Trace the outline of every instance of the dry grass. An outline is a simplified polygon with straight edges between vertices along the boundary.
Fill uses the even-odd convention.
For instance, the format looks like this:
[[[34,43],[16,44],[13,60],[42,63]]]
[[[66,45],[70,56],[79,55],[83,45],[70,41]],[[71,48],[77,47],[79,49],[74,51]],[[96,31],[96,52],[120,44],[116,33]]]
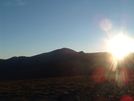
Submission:
[[[56,78],[36,79],[28,80],[8,81],[0,81],[0,101],[54,101],[52,100],[59,101],[97,101],[97,99],[101,100],[102,101],[117,101],[121,99],[123,95],[128,95],[132,97],[134,96],[134,81],[130,82],[129,85],[125,85],[119,84],[116,82],[115,82],[113,78],[106,78],[103,82],[99,83],[95,82],[92,78],[91,76],[77,76],[75,77],[62,77]]]

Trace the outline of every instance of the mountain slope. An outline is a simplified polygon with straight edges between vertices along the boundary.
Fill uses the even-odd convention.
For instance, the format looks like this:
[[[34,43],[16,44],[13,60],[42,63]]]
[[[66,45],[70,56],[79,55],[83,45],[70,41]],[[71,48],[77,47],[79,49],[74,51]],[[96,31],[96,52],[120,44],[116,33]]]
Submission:
[[[70,49],[64,48],[62,49],[57,50],[47,53],[45,53],[30,57],[23,57],[25,56],[17,57],[13,57],[9,59],[5,60],[1,60],[0,63],[0,80],[21,79],[37,78],[42,77],[49,77],[46,75],[50,73],[46,72],[50,70],[48,69],[51,68],[51,63],[55,61],[59,61],[58,60],[63,58],[67,56],[67,57],[77,53],[77,52],[74,51]],[[45,73],[45,75],[43,74]],[[44,73],[43,72],[44,70]]]
[[[107,70],[108,70],[111,64],[108,61],[109,57],[111,56],[110,54],[105,52],[99,53],[91,53],[77,52],[73,50],[67,48],[63,48],[61,49],[55,50],[51,52],[37,55],[30,57],[23,57],[25,56],[17,57],[13,57],[9,59],[5,60],[0,60],[0,80],[12,80],[29,79],[42,78],[59,77],[70,76],[87,75],[91,75],[94,69],[98,67],[103,67]]]

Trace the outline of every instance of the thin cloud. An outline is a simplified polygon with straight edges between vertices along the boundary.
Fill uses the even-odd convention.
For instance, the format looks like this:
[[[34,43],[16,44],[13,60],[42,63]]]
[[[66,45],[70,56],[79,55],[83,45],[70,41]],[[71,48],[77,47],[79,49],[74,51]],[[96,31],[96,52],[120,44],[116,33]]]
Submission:
[[[25,0],[15,0],[13,1],[9,1],[5,3],[6,6],[10,6],[15,5],[22,6],[27,4],[28,2],[23,1]]]
[[[24,4],[28,3],[21,0],[15,0],[17,5],[21,5],[19,6],[24,5],[26,5]]]

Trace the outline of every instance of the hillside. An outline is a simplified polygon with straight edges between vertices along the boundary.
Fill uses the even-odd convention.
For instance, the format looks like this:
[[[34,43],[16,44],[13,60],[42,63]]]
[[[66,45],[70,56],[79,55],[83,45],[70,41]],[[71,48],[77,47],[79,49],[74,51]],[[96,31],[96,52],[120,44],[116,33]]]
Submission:
[[[20,80],[27,79],[46,78],[57,77],[74,76],[91,75],[93,72],[95,68],[101,67],[105,68],[106,71],[108,71],[111,65],[112,61],[110,60],[111,56],[111,54],[106,52],[95,53],[91,53],[77,52],[71,49],[66,48],[62,48],[62,49],[55,50],[51,52],[45,53],[44,53],[30,57],[20,56],[22,57],[13,57],[9,59],[5,60],[0,60],[0,80]],[[131,59],[130,58],[126,58],[126,62],[130,64],[128,65],[132,68],[134,63],[131,60],[133,57],[131,54]]]
[[[91,53],[77,52],[70,49],[65,48],[61,49],[55,50],[51,52],[39,54],[31,57],[27,57],[23,56],[19,57],[14,57],[4,60],[0,59],[0,101],[133,101],[134,93],[133,89],[134,81],[133,73],[134,69],[133,68],[134,64],[133,59],[134,61],[134,54],[132,53],[127,56],[122,60],[118,60],[117,66],[118,70],[112,72],[111,65],[116,65],[111,62],[113,62],[113,58],[111,54],[106,52],[95,53]]]

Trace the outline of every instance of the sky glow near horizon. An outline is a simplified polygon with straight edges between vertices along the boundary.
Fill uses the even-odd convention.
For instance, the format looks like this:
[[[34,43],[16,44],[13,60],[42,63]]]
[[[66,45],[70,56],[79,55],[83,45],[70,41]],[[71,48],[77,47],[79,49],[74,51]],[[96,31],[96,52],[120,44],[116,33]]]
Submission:
[[[107,51],[107,48],[105,40],[110,40],[111,37],[116,36],[118,31],[122,31],[125,35],[134,39],[134,29],[133,31],[134,23],[134,15],[133,10],[134,12],[134,0],[103,0],[97,1],[99,0],[68,0],[62,1],[64,0],[38,0],[40,1],[34,0],[1,0],[0,3],[0,58],[3,59],[9,58],[15,56],[30,56],[42,53],[47,52],[65,47],[72,49],[76,51],[93,52],[100,52]]]

